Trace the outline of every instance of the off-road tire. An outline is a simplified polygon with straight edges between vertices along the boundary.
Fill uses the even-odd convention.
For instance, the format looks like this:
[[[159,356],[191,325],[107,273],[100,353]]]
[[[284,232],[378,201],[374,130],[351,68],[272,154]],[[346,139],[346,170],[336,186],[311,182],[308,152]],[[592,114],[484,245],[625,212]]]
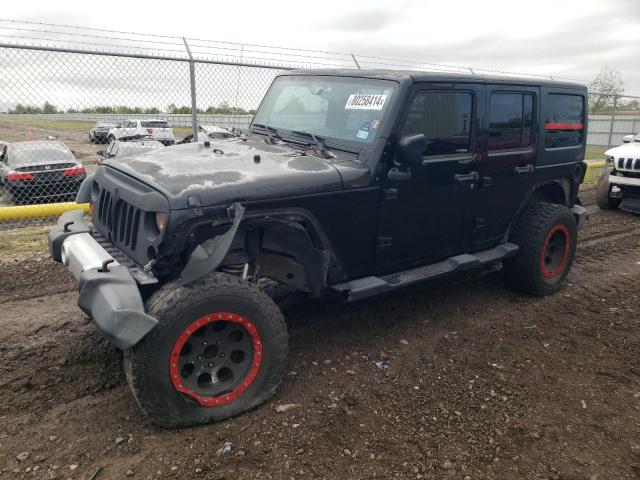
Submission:
[[[595,198],[596,196],[596,202],[599,208],[605,210],[614,209],[618,209],[622,200],[612,198],[610,194],[611,188],[609,180],[609,173],[605,171],[605,174],[601,175],[597,181]]]
[[[563,205],[548,203],[532,203],[524,207],[510,234],[510,241],[519,246],[519,251],[515,256],[504,261],[504,266],[507,277],[511,286],[519,290],[538,296],[548,295],[557,291],[571,268],[575,254],[577,239],[577,226],[575,218],[571,211]],[[556,242],[556,237],[558,233],[565,241],[560,249],[562,256],[553,271],[548,271],[545,263],[548,251],[551,247],[550,241]]]
[[[124,363],[127,381],[141,409],[156,423],[167,428],[209,423],[226,419],[256,407],[272,397],[281,380],[288,353],[288,334],[283,316],[273,301],[257,286],[235,276],[214,272],[185,286],[173,282],[164,286],[150,297],[146,305],[148,313],[158,319],[159,323],[141,342],[125,352]],[[194,399],[176,389],[170,375],[170,365],[177,340],[193,322],[215,312],[230,312],[249,319],[260,335],[262,363],[247,389],[238,395],[234,400],[219,406],[203,406]]]

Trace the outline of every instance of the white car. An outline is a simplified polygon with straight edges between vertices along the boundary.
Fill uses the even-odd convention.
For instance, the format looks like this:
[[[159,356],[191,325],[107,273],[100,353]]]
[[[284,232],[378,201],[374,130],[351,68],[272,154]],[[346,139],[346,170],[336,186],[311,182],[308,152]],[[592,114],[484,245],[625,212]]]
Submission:
[[[599,207],[603,209],[620,209],[640,214],[640,134],[623,136],[623,144],[610,149],[605,152],[607,170],[598,181],[596,199]]]
[[[150,135],[156,140],[166,145],[173,145],[175,142],[174,132],[167,121],[155,119],[148,119],[146,120],[126,120],[117,124],[115,128],[113,128],[109,131],[108,140],[111,141],[118,140],[123,137],[142,136]]]
[[[89,138],[92,143],[103,143],[107,142],[108,136],[111,129],[115,128],[116,125],[112,123],[98,121],[94,127],[90,130],[89,134]]]
[[[214,140],[218,140],[238,137],[239,135],[225,128],[212,125],[200,125],[198,139],[204,141],[205,139]],[[191,142],[193,138],[193,134],[189,134],[183,138],[184,139],[177,143],[183,144]]]

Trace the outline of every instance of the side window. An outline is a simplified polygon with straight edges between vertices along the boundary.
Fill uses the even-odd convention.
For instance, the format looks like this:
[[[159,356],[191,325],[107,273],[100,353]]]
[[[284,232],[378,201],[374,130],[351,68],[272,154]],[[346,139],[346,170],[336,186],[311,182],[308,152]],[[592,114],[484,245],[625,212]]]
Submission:
[[[530,146],[532,142],[532,130],[534,98],[532,94],[514,93],[492,93],[490,97],[489,131],[488,146],[489,150],[514,149]]]
[[[129,122],[128,125],[129,128],[137,128],[137,122]]]
[[[584,131],[584,101],[583,97],[578,95],[556,94],[549,94],[546,101],[545,128],[545,148],[557,148],[580,145],[583,141]]]
[[[437,91],[430,91],[426,92],[418,92],[413,99],[403,130],[403,135],[425,134],[427,147],[423,154],[429,156],[465,153],[470,152],[470,138],[473,104],[473,98],[471,92]]]

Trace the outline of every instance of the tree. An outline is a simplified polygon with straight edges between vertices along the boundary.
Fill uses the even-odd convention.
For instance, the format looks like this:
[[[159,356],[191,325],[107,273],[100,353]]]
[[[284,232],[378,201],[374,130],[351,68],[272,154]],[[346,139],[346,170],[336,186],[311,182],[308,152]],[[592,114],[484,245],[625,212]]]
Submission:
[[[614,104],[614,97],[622,94],[624,90],[622,75],[617,70],[604,66],[589,86],[589,113],[605,113],[610,112]]]
[[[56,106],[52,104],[47,101],[45,101],[43,107],[42,112],[46,114],[53,114],[58,112],[58,110]]]

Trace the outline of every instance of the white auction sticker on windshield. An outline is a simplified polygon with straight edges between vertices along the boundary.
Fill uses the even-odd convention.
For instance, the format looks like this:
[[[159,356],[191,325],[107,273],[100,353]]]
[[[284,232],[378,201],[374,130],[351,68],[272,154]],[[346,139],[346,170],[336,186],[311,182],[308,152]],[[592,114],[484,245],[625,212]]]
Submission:
[[[382,110],[388,95],[385,94],[381,95],[375,94],[351,94],[348,99],[344,109],[351,110]]]

